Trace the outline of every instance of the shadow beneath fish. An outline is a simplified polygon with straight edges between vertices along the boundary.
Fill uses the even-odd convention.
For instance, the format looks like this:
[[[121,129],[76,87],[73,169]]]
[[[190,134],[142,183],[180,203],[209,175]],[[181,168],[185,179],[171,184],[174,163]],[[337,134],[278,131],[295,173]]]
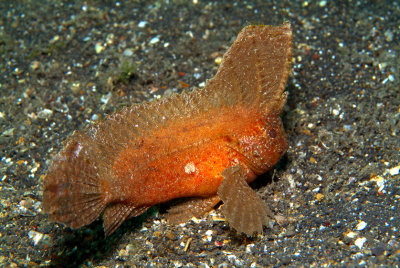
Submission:
[[[126,232],[134,232],[141,228],[142,224],[148,217],[152,217],[155,212],[156,208],[152,208],[140,216],[125,221],[118,230],[108,237],[105,237],[103,227],[102,221],[98,220],[83,228],[75,230],[70,230],[66,229],[56,236],[59,239],[54,241],[52,249],[52,255],[50,267],[79,267],[83,265],[93,265],[98,261],[103,260],[111,256],[115,252],[116,248]]]

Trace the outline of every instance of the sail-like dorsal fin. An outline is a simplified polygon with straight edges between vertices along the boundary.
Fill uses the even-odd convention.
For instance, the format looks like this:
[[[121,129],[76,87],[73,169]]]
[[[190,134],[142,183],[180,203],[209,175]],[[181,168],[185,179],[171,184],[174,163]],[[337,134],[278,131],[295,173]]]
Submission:
[[[259,105],[262,110],[273,111],[280,111],[286,99],[286,94],[283,92],[289,72],[292,50],[292,37],[291,28],[288,22],[279,27],[267,26],[247,26],[240,32],[236,40],[225,55],[216,76],[206,85],[206,88],[219,94],[223,99],[224,104],[229,105],[241,104],[245,106]]]

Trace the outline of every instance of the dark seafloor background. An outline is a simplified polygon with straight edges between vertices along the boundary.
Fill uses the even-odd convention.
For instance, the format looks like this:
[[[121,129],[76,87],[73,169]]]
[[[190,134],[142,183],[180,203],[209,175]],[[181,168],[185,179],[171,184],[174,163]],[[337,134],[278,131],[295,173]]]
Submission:
[[[106,1],[102,4],[96,1],[61,3],[57,1],[0,1],[0,95],[0,142],[1,146],[0,183],[0,265],[8,267],[50,265],[56,266],[113,267],[143,266],[147,267],[312,266],[370,266],[377,265],[400,266],[400,174],[400,99],[399,94],[400,4],[394,1],[201,1]],[[291,21],[294,35],[294,49],[292,71],[287,88],[290,94],[282,115],[290,141],[290,148],[274,172],[268,174],[254,185],[276,214],[282,216],[284,222],[251,239],[236,236],[219,217],[221,211],[217,210],[196,221],[190,221],[180,226],[167,226],[158,206],[142,217],[128,221],[111,237],[104,239],[101,221],[76,231],[49,222],[41,209],[42,179],[53,156],[62,146],[62,142],[76,129],[82,129],[89,123],[130,104],[161,97],[187,88],[200,87],[216,73],[220,58],[233,41],[242,27],[251,24],[280,24],[285,20]]]

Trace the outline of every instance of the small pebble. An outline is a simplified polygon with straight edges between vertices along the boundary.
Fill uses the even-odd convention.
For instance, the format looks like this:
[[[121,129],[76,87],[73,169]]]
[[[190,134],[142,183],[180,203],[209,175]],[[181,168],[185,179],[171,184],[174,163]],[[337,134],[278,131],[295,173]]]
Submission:
[[[112,94],[113,93],[109,92],[108,93],[104,95],[100,98],[100,102],[103,104],[107,104],[110,99],[112,95]]]
[[[319,4],[320,7],[325,7],[327,3],[327,1],[323,0],[324,1],[320,1]]]
[[[154,37],[150,40],[150,44],[155,44],[159,42],[160,40],[158,36],[155,37]]]
[[[95,50],[97,54],[101,53],[104,49],[104,47],[102,43],[101,42],[97,42],[95,45]]]
[[[215,58],[214,62],[219,65],[222,63],[222,57],[219,57]]]
[[[394,176],[399,174],[400,170],[400,165],[397,166],[390,169],[389,170],[390,175]]]
[[[361,238],[357,238],[354,243],[357,247],[361,250],[364,244],[367,240],[365,237],[359,237]]]
[[[123,53],[124,56],[132,56],[133,54],[133,50],[131,49],[125,49]]]
[[[44,109],[40,111],[39,111],[37,115],[38,117],[42,119],[46,119],[50,118],[53,114],[53,111],[49,109]]]
[[[367,223],[363,221],[361,221],[357,224],[356,228],[359,232],[360,231],[364,229],[365,229],[365,228],[367,225]]]
[[[385,179],[383,177],[379,176],[375,176],[371,178],[370,181],[374,181],[377,185],[379,187],[378,190],[380,193],[385,187]]]
[[[140,28],[144,28],[148,23],[147,21],[141,21],[138,23],[138,27]]]
[[[247,253],[251,253],[253,248],[254,248],[255,245],[253,244],[248,244],[246,247],[246,251]]]
[[[37,70],[40,66],[40,62],[38,61],[33,61],[30,65],[30,69],[34,71]]]
[[[35,231],[32,230],[28,232],[28,236],[33,242],[35,246],[40,242],[46,245],[49,245],[51,240],[49,235],[45,234]]]
[[[350,232],[346,234],[346,237],[351,238],[353,238],[357,236],[357,233],[353,232]]]

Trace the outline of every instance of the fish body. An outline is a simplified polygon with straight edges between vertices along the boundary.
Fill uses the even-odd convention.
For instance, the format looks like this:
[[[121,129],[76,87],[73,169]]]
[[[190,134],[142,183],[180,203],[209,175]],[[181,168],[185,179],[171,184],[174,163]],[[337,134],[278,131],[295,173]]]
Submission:
[[[264,129],[268,118],[263,118],[250,110],[236,107],[234,111],[227,109],[217,114],[206,113],[195,116],[189,121],[177,121],[153,131],[151,136],[141,137],[140,146],[128,145],[126,149],[121,151],[115,160],[112,168],[115,172],[116,177],[113,184],[108,186],[112,194],[109,202],[116,202],[124,192],[124,198],[136,206],[150,206],[171,200],[175,198],[196,196],[203,197],[215,195],[219,186],[223,179],[222,172],[228,167],[241,164],[245,170],[247,182],[251,182],[258,175],[263,173],[274,165],[286,149],[286,142],[283,130],[278,121],[273,131]],[[265,158],[258,163],[254,161],[256,156]],[[269,140],[277,141],[272,144],[263,144]],[[265,152],[261,152],[259,148],[270,148]],[[271,138],[270,133],[280,133]]]
[[[178,198],[191,197],[192,201],[171,210],[171,215],[180,220],[192,216],[199,216],[222,200],[233,227],[248,234],[258,230],[267,223],[264,216],[269,211],[247,184],[274,166],[287,149],[287,140],[279,115],[287,97],[283,91],[288,75],[291,56],[291,32],[289,23],[279,27],[267,26],[249,26],[245,28],[225,55],[217,75],[209,81],[204,89],[187,92],[167,98],[126,108],[111,115],[105,120],[81,132],[76,132],[70,137],[65,146],[55,157],[45,177],[43,200],[44,209],[54,221],[61,222],[75,229],[90,223],[104,211],[104,227],[107,235],[112,233],[125,219],[139,215],[154,205]],[[246,210],[248,206],[254,220],[254,227],[243,227],[243,218],[247,218]]]

